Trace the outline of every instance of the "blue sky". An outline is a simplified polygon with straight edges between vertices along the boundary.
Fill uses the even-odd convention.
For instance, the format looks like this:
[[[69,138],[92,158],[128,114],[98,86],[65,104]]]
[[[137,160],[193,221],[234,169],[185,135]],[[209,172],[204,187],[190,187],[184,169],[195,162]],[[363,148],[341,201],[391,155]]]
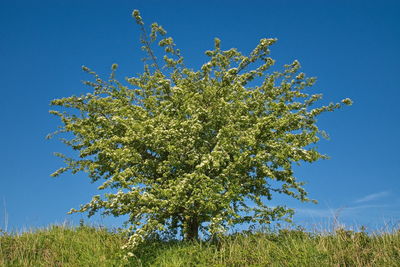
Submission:
[[[12,230],[43,226],[66,221],[77,223],[84,215],[65,215],[68,210],[88,201],[96,193],[98,184],[91,184],[84,174],[73,175],[67,174],[55,179],[48,176],[62,165],[62,161],[51,153],[69,151],[56,139],[46,141],[45,136],[56,129],[60,123],[57,118],[48,114],[51,99],[86,93],[89,89],[80,83],[88,78],[80,69],[85,65],[104,75],[108,74],[112,63],[119,63],[119,79],[139,73],[142,69],[139,33],[130,12],[139,8],[146,23],[157,21],[172,35],[190,67],[197,68],[207,59],[202,52],[213,47],[213,37],[222,39],[222,48],[235,47],[244,52],[249,52],[262,37],[278,37],[278,41],[271,49],[278,66],[299,60],[305,73],[319,78],[313,90],[324,94],[323,104],[349,97],[354,101],[354,106],[320,116],[318,125],[330,134],[331,140],[318,143],[319,150],[332,158],[295,168],[300,180],[307,182],[306,188],[311,198],[319,200],[319,205],[299,203],[279,195],[270,205],[285,204],[298,210],[295,222],[305,225],[323,225],[332,220],[334,214],[339,214],[339,220],[348,225],[367,225],[371,230],[400,222],[400,160],[399,156],[400,112],[398,105],[400,87],[398,83],[400,55],[400,4],[396,1],[180,1],[71,1],[0,1],[0,60],[1,96],[0,167],[0,228]],[[89,222],[118,227],[122,220],[97,216]]]

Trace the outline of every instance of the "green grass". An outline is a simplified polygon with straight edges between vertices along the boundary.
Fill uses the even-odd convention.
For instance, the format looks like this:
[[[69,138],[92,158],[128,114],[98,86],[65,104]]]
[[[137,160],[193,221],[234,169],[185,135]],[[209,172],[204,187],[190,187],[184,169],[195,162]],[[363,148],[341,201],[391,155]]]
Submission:
[[[113,234],[104,229],[91,227],[83,227],[73,228],[65,226],[52,226],[47,229],[38,230],[20,234],[3,234],[0,238],[0,266],[96,266],[119,266],[118,252],[123,240],[120,235]]]
[[[244,233],[228,236],[217,242],[209,242],[148,241],[139,248],[135,255],[127,265],[132,266],[299,266],[400,266],[400,230],[369,235],[364,232],[356,232],[344,230],[338,230],[334,233],[309,233],[302,230],[280,230],[273,232],[262,232]],[[124,242],[124,235],[103,229],[85,226],[75,228],[64,226],[53,226],[45,229],[19,234],[0,233],[0,266],[123,266],[121,246]]]

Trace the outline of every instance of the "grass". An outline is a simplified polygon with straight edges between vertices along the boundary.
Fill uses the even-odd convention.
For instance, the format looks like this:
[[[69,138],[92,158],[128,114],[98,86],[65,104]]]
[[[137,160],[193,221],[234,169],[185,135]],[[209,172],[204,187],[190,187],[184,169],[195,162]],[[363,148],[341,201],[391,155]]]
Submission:
[[[0,238],[0,266],[85,266],[119,266],[119,260],[118,255],[123,239],[120,235],[114,234],[102,228],[86,227],[88,226],[74,228],[66,226],[52,226],[47,229],[43,229],[19,234],[3,234]]]
[[[124,263],[121,256],[123,252],[120,248],[124,242],[125,238],[122,234],[109,231],[103,228],[84,226],[77,227],[59,226],[52,226],[47,229],[41,229],[27,233],[15,234],[0,233],[0,266],[148,266],[297,266],[400,266],[400,230],[370,234],[339,229],[332,233],[310,233],[303,230],[287,230],[283,229],[272,232],[264,231],[241,233],[228,236],[218,241],[188,242],[171,241],[167,242],[150,240],[143,244],[128,263]]]

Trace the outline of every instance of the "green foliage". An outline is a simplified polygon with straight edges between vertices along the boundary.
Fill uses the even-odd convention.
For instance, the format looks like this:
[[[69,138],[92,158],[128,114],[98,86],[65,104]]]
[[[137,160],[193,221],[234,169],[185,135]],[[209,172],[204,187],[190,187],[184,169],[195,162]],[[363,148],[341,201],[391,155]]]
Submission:
[[[148,35],[139,11],[134,11],[133,15],[142,30],[141,47],[147,54],[143,73],[127,79],[128,86],[115,79],[116,64],[112,64],[112,71],[109,79],[105,81],[87,67],[82,68],[95,78],[84,83],[94,88],[90,93],[53,100],[50,104],[60,107],[60,111],[50,111],[60,117],[63,124],[59,132],[73,134],[71,139],[62,139],[64,143],[80,153],[76,159],[57,153],[67,164],[52,175],[57,176],[66,171],[87,172],[92,181],[104,180],[99,190],[109,189],[107,194],[94,196],[90,202],[71,212],[89,212],[89,216],[101,210],[103,214],[116,216],[128,215],[129,230],[132,234],[126,247],[133,248],[154,232],[175,236],[180,230],[185,239],[197,239],[199,230],[210,236],[221,234],[230,227],[243,222],[265,224],[278,219],[289,219],[293,211],[283,206],[269,207],[264,200],[271,200],[273,193],[285,194],[302,201],[309,201],[306,192],[294,175],[291,165],[302,162],[313,162],[326,156],[319,153],[313,145],[319,141],[321,132],[316,125],[316,119],[319,114],[339,108],[340,103],[316,107],[315,102],[321,98],[321,94],[309,94],[304,91],[316,81],[299,71],[301,65],[298,61],[285,65],[282,71],[269,71],[275,62],[269,55],[269,48],[277,39],[262,39],[249,55],[244,55],[236,49],[222,50],[220,39],[215,39],[214,49],[204,53],[210,58],[198,71],[185,67],[183,58],[171,37],[165,37],[166,31],[156,23],[152,24]],[[165,49],[162,67],[151,47],[158,40],[159,46]],[[344,99],[343,104],[351,105],[351,99]]]
[[[121,247],[126,241],[126,236],[120,233],[111,232],[104,229],[85,226],[74,228],[54,226],[48,229],[21,234],[0,234],[0,266],[132,266],[163,266],[167,267],[192,266],[316,266],[397,266],[400,261],[400,231],[383,232],[371,235],[364,232],[357,232],[341,229],[332,233],[309,233],[302,230],[288,230],[239,233],[221,238],[218,242],[207,241],[203,242],[189,241],[185,242],[153,240],[148,240],[138,246],[136,256],[127,260],[121,259],[124,252]]]
[[[400,231],[387,232],[379,234],[369,235],[364,232],[356,232],[348,230],[341,230],[331,233],[310,233],[301,229],[297,230],[283,229],[276,231],[267,231],[240,233],[224,237],[218,242],[150,242],[141,245],[138,250],[139,257],[131,261],[133,266],[220,266],[325,266],[397,266],[400,259]]]

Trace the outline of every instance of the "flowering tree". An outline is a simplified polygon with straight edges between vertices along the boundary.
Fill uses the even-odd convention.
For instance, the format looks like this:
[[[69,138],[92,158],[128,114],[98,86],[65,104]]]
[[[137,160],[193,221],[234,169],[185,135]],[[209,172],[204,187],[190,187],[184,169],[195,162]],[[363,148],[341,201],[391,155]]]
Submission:
[[[99,211],[107,215],[128,215],[131,234],[128,246],[133,246],[153,232],[176,234],[180,232],[186,240],[197,239],[200,230],[211,235],[221,233],[230,227],[244,222],[265,224],[275,220],[289,218],[293,211],[283,206],[269,207],[266,200],[270,200],[274,193],[286,194],[302,201],[309,201],[301,183],[294,176],[292,165],[301,161],[312,162],[325,157],[312,146],[320,140],[321,132],[316,125],[316,118],[319,114],[339,108],[341,103],[315,107],[315,102],[321,98],[320,94],[307,94],[305,89],[312,86],[316,80],[299,71],[300,65],[298,61],[285,65],[282,71],[269,72],[275,61],[269,57],[269,48],[277,39],[262,39],[249,55],[244,55],[235,49],[221,50],[220,39],[215,39],[214,50],[204,52],[210,59],[199,70],[195,71],[185,67],[183,58],[171,37],[165,37],[166,31],[156,23],[152,23],[150,33],[146,35],[146,29],[138,10],[132,13],[143,32],[141,42],[148,57],[145,61],[144,72],[136,77],[128,78],[126,86],[115,78],[116,64],[112,65],[111,78],[104,80],[84,66],[83,70],[94,76],[94,81],[84,83],[94,88],[90,93],[53,100],[52,105],[61,107],[63,111],[49,111],[61,118],[62,126],[59,132],[72,133],[72,138],[62,141],[80,153],[78,158],[57,154],[65,160],[66,165],[51,175],[56,176],[68,170],[74,173],[81,171],[87,172],[92,181],[104,180],[99,190],[108,189],[109,193],[94,196],[90,202],[71,212],[88,212],[90,216]],[[161,66],[151,46],[156,40],[165,51]],[[346,99],[341,102],[350,105],[351,99]]]

